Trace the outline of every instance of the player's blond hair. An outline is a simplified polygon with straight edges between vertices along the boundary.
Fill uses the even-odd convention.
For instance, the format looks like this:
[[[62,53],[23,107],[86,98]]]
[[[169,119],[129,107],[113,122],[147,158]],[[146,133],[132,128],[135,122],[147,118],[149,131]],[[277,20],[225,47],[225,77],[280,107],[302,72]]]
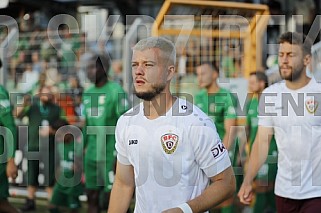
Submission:
[[[174,44],[169,40],[163,37],[149,37],[139,41],[132,49],[138,51],[143,51],[150,48],[157,48],[161,50],[165,60],[166,58],[171,65],[175,65],[176,63],[176,49]]]

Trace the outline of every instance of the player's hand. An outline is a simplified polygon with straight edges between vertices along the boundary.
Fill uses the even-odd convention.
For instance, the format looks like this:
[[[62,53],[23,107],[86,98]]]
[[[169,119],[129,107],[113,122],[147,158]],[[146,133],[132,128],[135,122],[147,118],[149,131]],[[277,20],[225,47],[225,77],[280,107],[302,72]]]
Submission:
[[[41,126],[41,128],[39,128],[39,135],[42,137],[48,137],[50,133],[50,129],[49,126]]]
[[[27,107],[32,105],[31,97],[29,95],[25,95],[23,98],[23,107]]]
[[[18,172],[17,166],[15,165],[14,160],[13,158],[12,158],[8,160],[6,170],[7,177],[11,177],[14,181],[17,178]]]
[[[169,209],[162,212],[163,213],[183,213],[183,211],[179,208],[171,208],[173,209]]]
[[[251,202],[253,198],[253,190],[252,183],[250,182],[243,182],[243,183],[238,193],[238,197],[239,197],[241,203],[248,205],[250,205]]]

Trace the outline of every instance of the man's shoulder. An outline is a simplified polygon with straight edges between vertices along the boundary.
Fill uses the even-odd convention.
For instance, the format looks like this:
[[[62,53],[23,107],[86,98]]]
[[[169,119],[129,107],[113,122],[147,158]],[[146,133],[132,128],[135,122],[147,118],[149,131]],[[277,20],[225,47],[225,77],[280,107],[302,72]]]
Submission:
[[[7,99],[8,97],[8,92],[1,84],[0,86],[0,99]]]
[[[200,97],[207,96],[207,92],[206,89],[202,89],[198,92],[197,92],[195,96],[198,97]]]
[[[49,106],[50,108],[58,111],[62,109],[61,108],[58,104],[52,102],[52,103],[49,104]]]
[[[90,85],[89,87],[84,90],[84,94],[91,93],[95,91],[95,85]]]
[[[231,91],[230,90],[226,88],[220,87],[219,93],[231,94]]]
[[[135,106],[128,110],[123,114],[122,114],[118,120],[118,123],[129,122],[129,120],[137,119],[138,117],[142,112],[142,103],[136,105]]]
[[[284,91],[284,88],[285,82],[283,79],[282,81],[275,83],[271,85],[265,89],[264,89],[262,93],[280,93]]]
[[[319,92],[321,92],[321,79],[319,80],[314,78],[310,79],[313,81],[313,85],[315,89]]]
[[[184,115],[186,120],[184,123],[194,126],[193,125],[199,126],[197,125],[204,125],[204,122],[207,122],[207,120],[211,120],[206,113],[205,113],[197,106],[193,104],[188,101],[181,99],[179,100],[179,104],[178,111],[179,109],[179,114]]]

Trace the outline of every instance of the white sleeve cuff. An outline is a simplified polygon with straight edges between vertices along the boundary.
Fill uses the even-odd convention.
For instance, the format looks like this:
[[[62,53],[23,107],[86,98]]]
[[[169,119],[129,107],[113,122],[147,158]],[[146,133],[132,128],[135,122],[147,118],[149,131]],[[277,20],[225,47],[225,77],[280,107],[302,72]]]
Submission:
[[[128,158],[118,153],[117,155],[117,159],[121,164],[126,165],[131,165],[131,164],[128,159]]]
[[[184,203],[178,206],[178,208],[180,208],[183,212],[184,213],[193,213],[192,209],[190,207],[187,203]]]

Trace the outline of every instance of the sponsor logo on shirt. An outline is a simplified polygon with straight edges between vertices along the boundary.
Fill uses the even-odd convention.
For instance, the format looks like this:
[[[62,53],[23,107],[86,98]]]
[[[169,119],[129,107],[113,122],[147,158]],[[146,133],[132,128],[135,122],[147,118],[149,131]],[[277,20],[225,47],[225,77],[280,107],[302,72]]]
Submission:
[[[186,105],[182,105],[181,108],[182,110],[186,110],[187,108],[187,106]]]
[[[312,114],[317,110],[319,104],[318,103],[318,102],[312,99],[310,99],[306,101],[305,104],[307,111]]]
[[[106,96],[105,95],[101,95],[100,97],[99,95],[98,103],[102,105],[103,104],[105,104]]]
[[[209,112],[214,113],[215,111],[216,106],[215,105],[214,103],[210,103],[209,108]]]
[[[138,144],[138,140],[134,139],[135,140],[129,140],[129,145],[134,145]]]
[[[179,138],[176,134],[168,133],[166,134],[164,134],[161,138],[162,147],[166,154],[170,154],[174,153],[177,147]]]
[[[215,159],[221,156],[226,150],[226,149],[223,144],[223,143],[220,142],[212,148],[211,151]]]

